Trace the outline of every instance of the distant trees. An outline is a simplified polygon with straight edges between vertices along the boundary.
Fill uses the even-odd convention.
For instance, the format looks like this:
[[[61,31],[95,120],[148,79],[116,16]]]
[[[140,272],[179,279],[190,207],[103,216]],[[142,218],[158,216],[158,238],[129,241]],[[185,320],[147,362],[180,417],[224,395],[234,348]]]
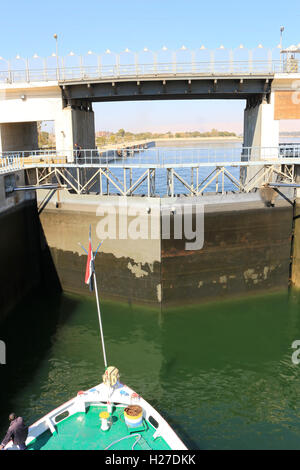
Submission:
[[[112,144],[116,143],[117,141],[117,136],[113,134],[112,133],[109,137],[109,143]]]
[[[55,138],[54,134],[49,133],[45,131],[40,131],[38,134],[38,144],[39,148],[51,148],[55,147]]]
[[[204,132],[197,131],[183,132],[177,132],[174,134],[170,131],[163,133],[153,133],[149,132],[133,133],[126,130],[122,128],[115,133],[105,133],[105,135],[101,132],[99,136],[96,138],[96,142],[99,147],[107,145],[112,145],[124,142],[128,142],[153,139],[153,140],[161,138],[167,139],[172,138],[186,138],[209,137],[237,137],[236,133],[227,131],[220,131],[214,128],[210,131]]]
[[[55,147],[55,137],[54,133],[45,131],[42,130],[42,122],[38,121],[37,123],[38,143],[39,148],[51,148]]]
[[[119,129],[116,134],[117,137],[122,137],[122,139],[125,135],[125,130],[123,129]]]

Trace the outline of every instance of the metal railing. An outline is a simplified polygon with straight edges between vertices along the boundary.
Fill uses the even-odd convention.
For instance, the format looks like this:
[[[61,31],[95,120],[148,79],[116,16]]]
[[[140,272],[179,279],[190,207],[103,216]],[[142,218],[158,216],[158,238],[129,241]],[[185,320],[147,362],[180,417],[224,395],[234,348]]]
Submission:
[[[187,75],[194,75],[198,76],[205,75],[263,75],[281,72],[292,73],[299,73],[298,61],[294,58],[281,58],[279,48],[267,49],[260,45],[254,49],[247,49],[241,46],[235,49],[227,49],[223,47],[213,50],[208,50],[204,48],[193,50],[182,48],[176,51],[169,51],[165,48],[160,51],[150,51],[146,49],[140,53],[132,52],[128,50],[117,54],[107,50],[105,54],[95,54],[90,52],[85,55],[77,55],[72,53],[64,57],[58,57],[54,54],[46,58],[41,58],[36,55],[32,58],[23,58],[19,56],[9,61],[0,56],[0,82],[9,83],[21,82],[54,81],[87,80],[135,77]]]
[[[234,165],[239,166],[258,164],[263,165],[269,163],[273,164],[280,160],[289,160],[293,159],[300,162],[300,144],[289,144],[276,147],[219,147],[174,149],[170,148],[130,149],[117,149],[105,150],[89,149],[62,151],[56,150],[40,150],[12,152],[3,152],[0,158],[0,171],[10,171],[23,168],[48,167],[67,167],[78,166],[93,167],[144,168],[168,168],[202,166]]]
[[[4,156],[0,156],[0,173],[7,173],[12,172],[23,169],[24,167],[24,162],[22,158],[20,153],[15,153],[17,154],[12,154]]]

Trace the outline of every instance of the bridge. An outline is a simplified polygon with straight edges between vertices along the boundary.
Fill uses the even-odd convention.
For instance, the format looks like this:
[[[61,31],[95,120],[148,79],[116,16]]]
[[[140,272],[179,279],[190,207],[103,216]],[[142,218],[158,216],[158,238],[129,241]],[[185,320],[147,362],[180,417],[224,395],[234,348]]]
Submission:
[[[0,82],[11,83],[23,82],[54,81],[69,82],[85,80],[106,80],[121,78],[148,78],[160,76],[181,76],[190,75],[201,76],[221,75],[225,76],[238,75],[245,75],[272,76],[276,73],[293,73],[298,72],[298,62],[295,58],[295,53],[299,52],[297,46],[283,51],[279,45],[272,49],[264,48],[260,43],[256,48],[248,49],[241,44],[233,49],[226,48],[222,45],[213,51],[202,46],[194,51],[184,46],[177,50],[169,50],[165,45],[158,51],[152,51],[145,47],[142,51],[137,52],[126,49],[120,53],[116,53],[108,49],[102,54],[97,54],[91,51],[84,55],[78,55],[71,51],[67,56],[59,57],[54,53],[48,57],[39,57],[36,53],[30,58],[23,58],[19,55],[10,60],[0,57]]]
[[[215,192],[225,194],[230,183],[230,192],[250,192],[266,185],[277,184],[295,186],[298,181],[300,154],[300,144],[290,144],[274,148],[226,147],[222,149],[208,148],[176,150],[148,149],[123,150],[121,156],[119,149],[100,152],[96,150],[71,151],[68,155],[62,151],[27,151],[3,154],[0,158],[0,174],[11,175],[20,170],[25,170],[27,186],[18,187],[10,177],[6,188],[7,193],[28,189],[49,189],[49,191],[65,188],[77,194],[97,194],[102,195],[118,194],[122,196],[132,196],[139,193],[143,184],[143,194],[149,197],[156,197],[158,193],[157,180],[159,176],[160,193],[172,197],[179,194],[198,196],[213,188]],[[246,178],[249,168],[252,172],[252,178]]]
[[[246,103],[244,114],[244,148],[279,148],[279,120],[284,119],[300,119],[298,62],[295,58],[300,49],[294,47],[286,50],[266,49],[262,45],[250,50],[241,46],[229,50],[222,46],[215,50],[208,50],[203,47],[192,51],[183,46],[178,51],[170,51],[164,46],[161,51],[154,52],[145,48],[140,54],[127,50],[117,54],[109,50],[100,56],[91,52],[81,57],[71,52],[67,57],[58,57],[54,54],[47,58],[40,58],[36,54],[30,59],[17,56],[12,60],[0,59],[0,153],[38,150],[37,121],[54,121],[56,146],[66,156],[69,164],[74,161],[73,151],[75,143],[86,149],[95,149],[95,134],[93,102],[137,100],[204,99],[243,99]],[[248,164],[246,179],[250,180],[254,176]],[[256,158],[254,149],[249,158]]]

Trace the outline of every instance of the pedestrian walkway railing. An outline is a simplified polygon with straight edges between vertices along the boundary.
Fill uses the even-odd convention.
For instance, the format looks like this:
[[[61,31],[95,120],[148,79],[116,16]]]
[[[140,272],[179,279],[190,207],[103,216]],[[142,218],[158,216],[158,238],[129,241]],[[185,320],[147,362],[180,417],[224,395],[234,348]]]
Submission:
[[[294,163],[300,162],[300,144],[289,144],[276,147],[240,147],[239,145],[232,147],[184,148],[156,148],[142,149],[138,148],[101,150],[93,149],[71,150],[29,150],[16,152],[3,152],[0,158],[0,171],[9,171],[16,169],[34,167],[63,167],[72,166],[136,168],[168,168],[202,166],[240,166],[257,164],[262,165],[269,163],[273,164],[277,162],[294,160]]]
[[[191,76],[212,75],[264,75],[278,73],[296,73],[300,72],[298,61],[294,56],[283,57],[278,46],[270,50],[260,45],[253,49],[246,49],[241,45],[235,49],[227,49],[222,46],[214,50],[209,50],[202,47],[198,49],[191,50],[183,46],[178,50],[170,51],[165,47],[158,51],[151,51],[146,48],[140,52],[134,52],[127,49],[120,53],[115,53],[109,50],[102,54],[96,54],[91,51],[84,55],[78,55],[71,52],[65,57],[57,57],[55,53],[45,58],[40,57],[36,54],[30,58],[23,58],[18,55],[13,59],[7,60],[0,56],[0,82],[10,83],[21,82],[86,80],[107,79],[133,77],[170,76],[185,75]]]
[[[0,156],[0,173],[7,173],[12,172],[23,169],[24,167],[24,161],[20,153],[12,153],[12,154]]]

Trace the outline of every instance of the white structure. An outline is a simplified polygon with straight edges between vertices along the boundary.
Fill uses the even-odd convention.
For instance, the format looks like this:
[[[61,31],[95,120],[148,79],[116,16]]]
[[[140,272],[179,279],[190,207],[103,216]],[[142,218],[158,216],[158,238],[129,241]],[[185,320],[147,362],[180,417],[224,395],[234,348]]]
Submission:
[[[272,147],[277,148],[279,144],[279,120],[274,120],[274,93],[272,92],[270,97],[270,101],[268,104],[267,100],[263,100],[261,103],[257,103],[252,106],[248,104],[244,112],[244,138],[243,147]]]
[[[263,59],[257,53],[263,49],[259,46],[255,54],[248,54],[246,70],[242,60],[232,61],[232,57],[223,63],[215,53],[213,62],[194,61],[179,63],[171,62],[171,69],[161,62],[159,68],[143,68],[140,63],[138,68],[121,65],[118,61],[104,69],[104,65],[89,67],[82,62],[81,68],[63,66],[53,70],[46,67],[39,70],[31,69],[28,64],[25,70],[12,69],[9,62],[6,69],[0,73],[0,152],[11,151],[33,150],[38,149],[37,121],[53,121],[55,127],[56,147],[59,151],[70,155],[76,143],[84,149],[95,149],[94,115],[91,104],[94,101],[108,101],[146,99],[177,99],[194,98],[243,99],[247,101],[244,117],[244,147],[253,149],[250,156],[253,160],[269,156],[259,154],[258,148],[278,148],[279,140],[279,119],[300,119],[299,102],[300,77],[298,70],[287,68],[287,59],[281,60],[278,55],[277,59],[269,54]],[[188,53],[183,48],[180,53]]]
[[[56,147],[62,151],[73,150],[76,143],[83,148],[95,148],[94,114],[90,107],[87,109],[82,109],[69,106],[63,108],[63,103],[61,90],[56,81],[50,84],[46,82],[33,83],[7,84],[0,85],[0,152],[20,150],[33,150],[38,148],[37,121],[54,121],[56,141]]]

